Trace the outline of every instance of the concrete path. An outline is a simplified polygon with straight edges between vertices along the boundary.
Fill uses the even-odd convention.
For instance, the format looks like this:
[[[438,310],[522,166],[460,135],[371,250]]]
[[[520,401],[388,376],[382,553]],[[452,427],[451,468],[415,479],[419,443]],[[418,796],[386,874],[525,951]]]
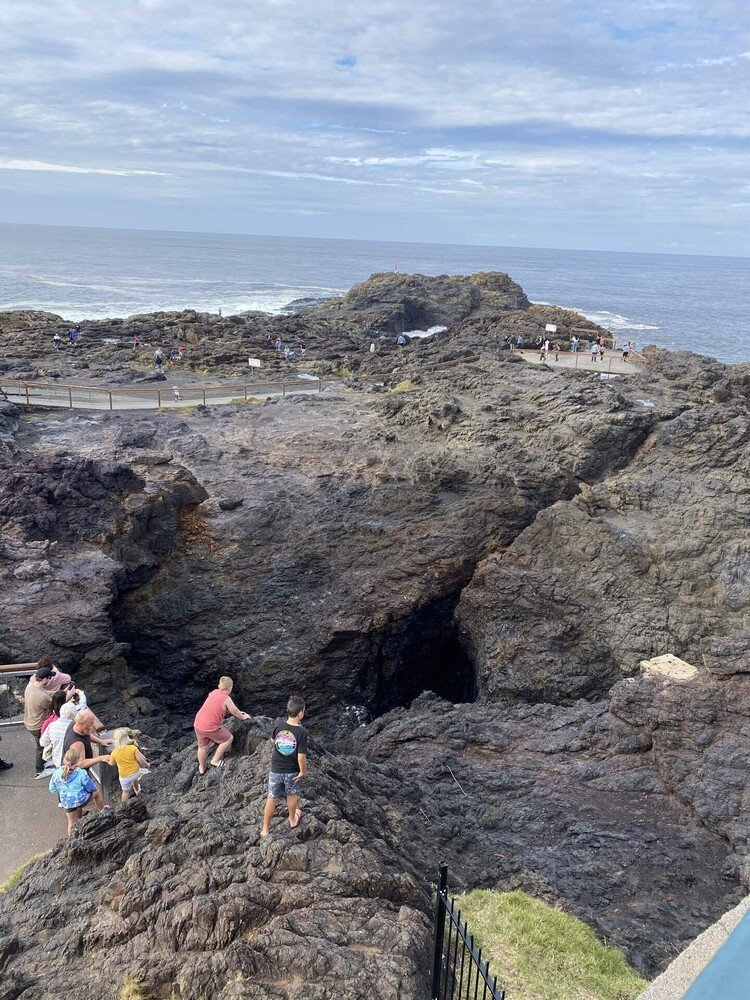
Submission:
[[[695,939],[641,995],[637,1000],[680,1000],[717,952],[724,944],[750,908],[750,895],[737,906],[725,914],[715,923]],[[750,983],[747,995],[750,996]]]
[[[0,757],[14,764],[13,770],[0,771],[0,883],[36,854],[49,850],[59,838],[66,835],[67,825],[64,810],[58,808],[56,798],[48,791],[49,779],[34,780],[34,746],[32,738],[23,726],[0,726]]]
[[[11,403],[47,407],[105,410],[131,410],[191,407],[202,405],[222,405],[256,399],[304,394],[317,394],[326,389],[341,384],[338,380],[324,380],[320,383],[317,379],[284,383],[234,384],[202,386],[198,385],[180,386],[177,399],[170,383],[160,383],[149,388],[78,386],[74,385],[34,382],[19,384],[0,382],[0,386]]]
[[[550,352],[544,362],[540,360],[539,350],[524,350],[514,352],[531,364],[546,364],[553,369],[572,369],[610,374],[627,375],[634,375],[640,373],[637,365],[629,361],[622,361],[621,357],[619,352],[607,352],[603,361],[592,361],[590,353],[586,352],[561,352],[556,362],[554,352]]]

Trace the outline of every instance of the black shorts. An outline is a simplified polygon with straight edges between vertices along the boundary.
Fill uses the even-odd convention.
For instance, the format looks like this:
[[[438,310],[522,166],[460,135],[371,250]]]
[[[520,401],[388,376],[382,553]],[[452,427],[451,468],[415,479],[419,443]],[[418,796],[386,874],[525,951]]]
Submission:
[[[65,809],[65,813],[73,813],[83,808],[89,804],[92,798],[94,793],[92,792],[84,802],[75,807]]]

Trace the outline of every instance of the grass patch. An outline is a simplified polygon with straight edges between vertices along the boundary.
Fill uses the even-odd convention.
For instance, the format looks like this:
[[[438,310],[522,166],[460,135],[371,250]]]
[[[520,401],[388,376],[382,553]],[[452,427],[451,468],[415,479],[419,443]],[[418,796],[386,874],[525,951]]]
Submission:
[[[0,893],[8,892],[16,887],[20,882],[26,869],[35,862],[46,856],[50,852],[42,852],[34,855],[26,862],[17,868],[5,881],[0,884]]]
[[[392,388],[391,392],[397,393],[408,392],[414,388],[414,383],[411,379],[407,379],[398,383]]]
[[[492,971],[507,989],[509,997],[527,1000],[633,1000],[649,985],[630,968],[621,951],[603,944],[586,924],[574,917],[520,891],[503,892],[475,890],[456,899],[470,930],[483,950],[483,957],[489,959]]]

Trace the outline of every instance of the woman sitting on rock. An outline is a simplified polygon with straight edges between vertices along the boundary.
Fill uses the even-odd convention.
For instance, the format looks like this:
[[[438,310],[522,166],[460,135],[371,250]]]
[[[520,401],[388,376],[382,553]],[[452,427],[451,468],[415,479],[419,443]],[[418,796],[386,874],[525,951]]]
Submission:
[[[198,745],[197,756],[200,774],[205,774],[209,747],[212,743],[218,744],[211,760],[211,766],[220,767],[224,764],[223,758],[233,741],[233,737],[223,724],[227,712],[239,719],[248,720],[251,715],[238,709],[230,697],[234,681],[228,676],[220,677],[218,688],[210,693],[195,718],[194,725]]]

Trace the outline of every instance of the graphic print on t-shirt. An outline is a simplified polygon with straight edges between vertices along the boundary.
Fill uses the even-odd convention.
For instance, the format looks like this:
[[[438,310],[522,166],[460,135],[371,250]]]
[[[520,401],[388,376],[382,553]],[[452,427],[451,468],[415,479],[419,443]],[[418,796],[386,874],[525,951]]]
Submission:
[[[293,733],[288,730],[282,730],[277,733],[274,742],[275,748],[282,756],[287,757],[291,756],[296,753],[297,745],[297,741]]]

